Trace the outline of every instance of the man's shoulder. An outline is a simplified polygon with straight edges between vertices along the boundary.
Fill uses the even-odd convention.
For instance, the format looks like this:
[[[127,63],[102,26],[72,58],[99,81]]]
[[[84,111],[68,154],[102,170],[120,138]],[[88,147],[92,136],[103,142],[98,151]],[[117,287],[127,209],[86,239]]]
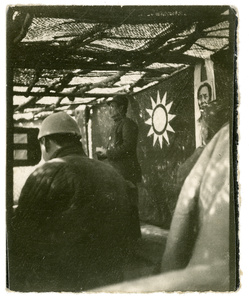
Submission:
[[[99,174],[107,180],[117,181],[124,182],[124,180],[122,176],[119,173],[112,165],[107,162],[109,161],[100,161],[93,159],[89,159],[89,163],[87,166],[89,170],[92,169],[94,174],[95,172]]]
[[[58,168],[59,170],[62,166],[64,162],[61,160],[57,158],[56,158],[49,161],[39,164],[31,174],[30,177],[35,178],[38,180],[43,178],[51,176],[52,173],[58,172]]]

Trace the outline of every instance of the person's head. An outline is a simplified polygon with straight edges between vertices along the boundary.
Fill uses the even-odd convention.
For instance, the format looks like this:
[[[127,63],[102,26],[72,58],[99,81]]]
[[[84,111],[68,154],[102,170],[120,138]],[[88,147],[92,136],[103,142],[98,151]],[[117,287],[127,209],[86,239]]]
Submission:
[[[120,117],[125,116],[127,111],[128,105],[128,100],[126,96],[124,95],[117,95],[110,101],[108,101],[110,117],[114,119]]]
[[[64,112],[58,112],[60,113],[55,113],[49,116],[43,121],[38,135],[38,139],[40,143],[43,160],[48,161],[52,157],[55,151],[65,146],[70,145],[76,145],[81,146],[80,138],[81,140],[81,134],[78,126],[75,120],[68,115]]]
[[[207,83],[202,84],[199,88],[197,93],[198,103],[200,110],[203,110],[211,100],[212,94],[212,90],[210,84],[206,82]]]

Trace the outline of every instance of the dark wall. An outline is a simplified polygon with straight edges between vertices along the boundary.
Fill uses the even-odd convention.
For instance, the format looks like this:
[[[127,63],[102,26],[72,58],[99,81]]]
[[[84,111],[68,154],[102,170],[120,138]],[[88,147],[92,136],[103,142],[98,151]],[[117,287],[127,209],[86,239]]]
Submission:
[[[141,220],[165,228],[169,228],[179,191],[176,185],[176,173],[180,164],[186,160],[193,152],[195,148],[194,107],[194,72],[193,68],[189,68],[169,78],[157,85],[136,94],[130,99],[128,111],[128,117],[132,118],[138,125],[139,129],[139,134],[137,150],[139,161],[141,165],[143,178],[139,186],[139,211]],[[176,116],[169,123],[175,132],[167,131],[169,145],[163,137],[162,148],[157,140],[153,147],[153,135],[147,136],[151,126],[144,123],[151,117],[145,109],[151,109],[151,96],[156,103],[158,90],[161,100],[167,91],[166,106],[173,101],[172,105],[168,113]],[[93,150],[95,150],[96,146],[106,145],[112,123],[109,117],[107,104],[93,107],[92,122]]]

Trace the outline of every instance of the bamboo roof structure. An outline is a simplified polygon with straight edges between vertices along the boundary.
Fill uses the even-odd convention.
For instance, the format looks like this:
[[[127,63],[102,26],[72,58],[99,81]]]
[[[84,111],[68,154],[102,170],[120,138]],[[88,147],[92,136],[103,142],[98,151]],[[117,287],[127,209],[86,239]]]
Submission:
[[[138,92],[158,83],[175,73],[223,51],[234,53],[235,38],[233,34],[235,23],[235,14],[229,6],[72,6],[31,6],[9,6],[7,14],[7,58],[9,97],[13,102],[12,106],[14,117],[18,118],[26,114],[36,116],[44,111],[50,111],[74,108],[83,104],[94,104],[103,102],[117,94],[132,94]]]

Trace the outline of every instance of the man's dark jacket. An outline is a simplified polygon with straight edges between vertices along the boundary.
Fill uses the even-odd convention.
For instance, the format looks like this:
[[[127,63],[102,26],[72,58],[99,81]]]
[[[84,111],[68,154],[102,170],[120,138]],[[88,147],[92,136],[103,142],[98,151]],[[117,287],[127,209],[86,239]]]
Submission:
[[[130,207],[126,192],[126,184],[122,177],[110,166],[98,161],[87,158],[80,147],[68,147],[59,149],[52,159],[36,169],[28,178],[22,190],[17,208],[11,223],[11,227],[8,233],[8,281],[10,290],[27,291],[78,291],[90,289],[94,287],[112,283],[121,279],[122,261],[122,251],[125,247],[126,238],[128,234],[130,221]]]
[[[141,181],[141,171],[136,152],[138,136],[138,128],[136,123],[132,120],[126,117],[124,117],[116,120],[109,137],[109,141],[107,149],[107,158],[110,164],[120,172],[125,179],[130,181],[135,184]]]

